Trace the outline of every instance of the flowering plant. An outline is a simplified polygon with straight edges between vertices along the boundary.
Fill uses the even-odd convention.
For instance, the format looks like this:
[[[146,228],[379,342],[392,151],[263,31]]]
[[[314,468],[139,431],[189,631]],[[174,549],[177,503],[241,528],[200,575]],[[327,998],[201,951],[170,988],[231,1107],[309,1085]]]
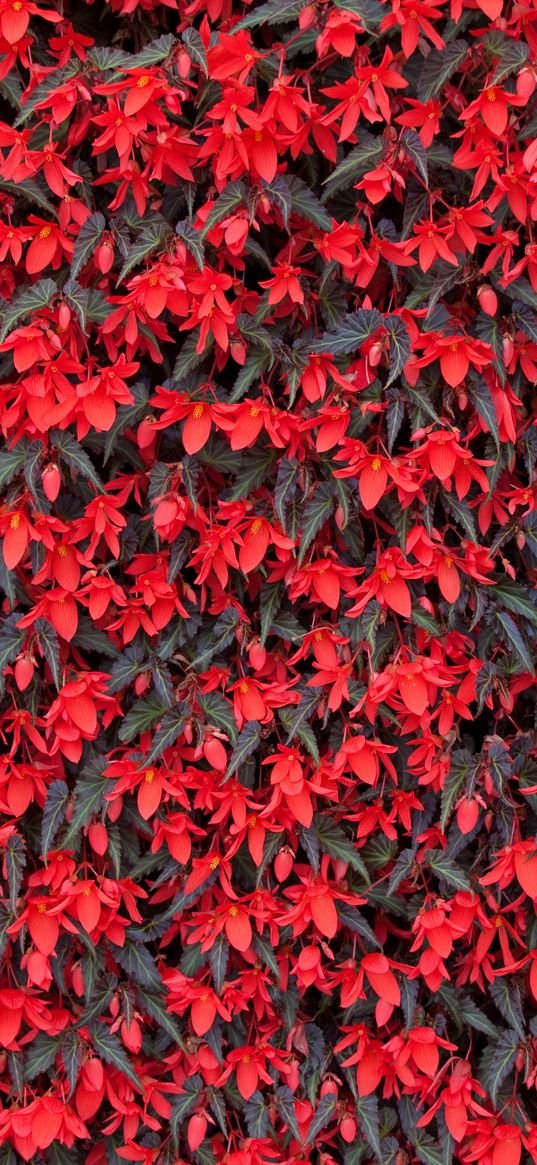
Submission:
[[[532,233],[537,214],[537,4],[532,0],[128,0],[0,0],[0,600],[0,939],[0,1165],[117,1165],[123,1161],[154,1165],[473,1165],[517,1165],[523,1153],[537,1163],[537,745],[535,716],[537,516],[537,246]]]

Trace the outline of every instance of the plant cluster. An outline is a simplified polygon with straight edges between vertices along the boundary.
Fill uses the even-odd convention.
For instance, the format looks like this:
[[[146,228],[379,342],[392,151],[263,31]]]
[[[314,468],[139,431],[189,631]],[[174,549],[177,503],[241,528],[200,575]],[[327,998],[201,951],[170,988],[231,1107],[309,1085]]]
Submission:
[[[0,1165],[302,1165],[514,1165],[537,1151],[537,736],[535,732],[537,456],[537,2],[531,0],[141,0],[0,0],[0,739],[0,1093]]]

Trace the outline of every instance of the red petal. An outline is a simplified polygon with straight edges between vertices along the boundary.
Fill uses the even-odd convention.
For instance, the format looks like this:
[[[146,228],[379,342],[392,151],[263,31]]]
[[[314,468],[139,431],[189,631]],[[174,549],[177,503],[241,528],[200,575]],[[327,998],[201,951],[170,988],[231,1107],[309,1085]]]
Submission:
[[[250,922],[248,916],[245,911],[237,907],[231,907],[226,921],[225,928],[226,935],[231,946],[235,949],[241,952],[248,950],[252,941],[252,931]]]
[[[328,893],[311,898],[310,904],[313,920],[319,932],[329,938],[333,938],[337,932],[338,926],[338,917],[335,905],[332,898]]]
[[[77,911],[79,920],[84,929],[89,933],[94,930],[99,921],[101,913],[101,905],[98,893],[95,885],[88,883],[82,892],[78,895],[77,902]]]
[[[56,917],[46,913],[46,908],[42,913],[36,905],[30,909],[28,922],[30,935],[35,945],[42,955],[47,957],[53,953],[59,936],[59,925]]]
[[[384,494],[388,480],[388,475],[386,470],[379,458],[374,458],[361,474],[359,482],[359,491],[361,500],[365,509],[369,511],[374,509]]]
[[[138,788],[137,804],[140,813],[144,820],[151,818],[158,808],[160,804],[162,793],[162,781],[160,775],[149,768]]]
[[[182,437],[185,450],[191,455],[201,450],[205,445],[210,436],[211,426],[211,418],[209,410],[206,406],[201,404],[196,406],[194,410],[186,420],[183,429]]]
[[[209,994],[206,998],[200,997],[193,1002],[191,1009],[191,1020],[194,1031],[198,1036],[202,1036],[212,1027],[216,1014],[216,1005],[213,996]]]

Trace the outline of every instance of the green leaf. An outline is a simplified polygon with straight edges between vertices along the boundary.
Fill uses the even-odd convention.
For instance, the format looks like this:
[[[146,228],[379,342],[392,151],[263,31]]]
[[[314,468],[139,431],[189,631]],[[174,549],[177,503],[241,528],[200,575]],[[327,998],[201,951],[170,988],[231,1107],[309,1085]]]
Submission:
[[[239,613],[234,607],[224,611],[215,623],[211,633],[209,646],[196,656],[192,663],[193,667],[201,671],[212,657],[225,649],[232,641],[235,636],[236,628],[239,621]]]
[[[49,785],[41,823],[41,855],[45,861],[60,827],[65,819],[69,797],[69,790],[65,781],[61,779],[56,779]]]
[[[402,372],[411,355],[411,340],[407,327],[399,316],[388,315],[384,321],[384,327],[389,337],[390,374],[384,388],[392,384]]]
[[[171,235],[170,226],[163,220],[149,223],[140,233],[135,243],[128,248],[124,263],[118,279],[119,283],[123,282],[134,267],[157,251],[162,251]]]
[[[57,634],[54,629],[45,619],[40,618],[35,621],[34,628],[38,638],[39,643],[45,659],[49,666],[53,681],[57,691],[60,691],[62,684],[62,674],[60,660],[60,647]]]
[[[161,700],[155,693],[143,700],[137,701],[127,714],[122,722],[118,733],[120,740],[124,743],[131,741],[144,732],[152,729],[167,711]]]
[[[318,487],[304,509],[301,520],[300,546],[298,560],[298,566],[302,564],[307,551],[317,534],[328,519],[335,505],[335,500],[332,484],[328,482],[322,482]]]
[[[479,1079],[491,1098],[495,1106],[498,1102],[501,1086],[513,1069],[517,1056],[519,1039],[513,1032],[504,1032],[496,1042],[489,1044],[481,1058],[480,1064]]]
[[[382,1155],[380,1143],[379,1124],[378,1103],[376,1096],[372,1094],[364,1097],[360,1097],[355,1101],[356,1113],[360,1128],[364,1136],[366,1141],[378,1159],[382,1161]]]
[[[289,459],[283,456],[279,464],[274,495],[274,507],[279,521],[285,532],[287,528],[287,515],[289,502],[295,497],[298,487],[298,479],[300,467],[298,462],[295,458]]]
[[[493,400],[488,386],[483,378],[479,378],[476,382],[468,382],[468,396],[471,403],[483,421],[487,429],[492,435],[498,450],[500,447],[500,440],[498,422]]]
[[[47,76],[35,87],[30,95],[26,96],[18,118],[12,124],[17,128],[25,123],[43,101],[72,78],[80,74],[80,62],[76,59],[61,67],[49,70]]]
[[[306,4],[307,0],[269,0],[257,7],[230,29],[233,34],[241,30],[256,27],[268,23],[275,26],[291,22],[298,18],[299,14]]]
[[[80,844],[82,837],[82,829],[102,807],[105,792],[110,790],[110,784],[99,768],[81,777],[75,787],[75,803],[69,827],[62,841],[62,848],[68,849],[75,843]],[[104,766],[104,759],[100,763]]]
[[[211,969],[215,991],[219,994],[223,989],[229,961],[229,944],[223,934],[220,934],[209,951],[209,961]]]
[[[75,280],[80,272],[94,255],[98,243],[106,227],[106,220],[100,212],[94,212],[83,224],[76,239],[71,266],[71,277]]]
[[[470,883],[467,875],[454,861],[447,857],[441,851],[433,850],[427,852],[427,863],[432,871],[441,879],[445,881],[451,886],[458,890],[466,890],[470,889]]]
[[[165,712],[154,736],[150,750],[145,760],[145,764],[151,764],[162,755],[165,750],[173,746],[183,731],[190,709],[188,704],[181,702]]]
[[[17,443],[13,449],[3,449],[0,455],[0,488],[3,488],[11,483],[16,474],[20,472],[23,468],[28,454],[28,445],[24,440]]]
[[[464,501],[459,500],[456,494],[444,490],[444,503],[458,524],[472,542],[476,543],[478,538],[472,511]]]
[[[272,585],[264,585],[261,590],[259,607],[260,613],[260,629],[261,633],[260,638],[261,645],[264,647],[271,629],[273,617],[278,613],[281,607],[283,599],[282,589],[279,583]]]
[[[201,37],[196,28],[188,27],[181,33],[181,38],[191,60],[201,68],[207,78],[208,75],[207,58],[205,48]]]
[[[501,34],[498,29],[493,29],[489,35],[483,38],[483,46],[499,58],[489,85],[499,86],[509,76],[514,72],[519,73],[529,58],[530,52],[528,44],[521,40],[517,42],[511,37]],[[494,45],[490,44],[489,39],[494,38]]]
[[[153,1019],[160,1029],[164,1030],[175,1044],[184,1050],[184,1046],[179,1029],[175,1021],[168,1011],[165,1004],[163,997],[159,994],[151,992],[138,982],[136,988],[136,993],[142,1010]]]
[[[50,279],[43,279],[19,292],[10,303],[2,305],[2,323],[0,329],[0,342],[2,342],[24,317],[32,316],[47,306],[58,293],[57,285]]]
[[[428,176],[427,153],[419,136],[414,130],[405,130],[402,135],[401,140],[402,147],[406,154],[410,157],[423,180],[428,188]]]
[[[61,1047],[61,1057],[69,1085],[69,1092],[67,1098],[69,1100],[75,1089],[82,1064],[82,1055],[84,1047],[83,1041],[78,1033],[75,1029],[70,1029],[65,1034],[62,1040]]]
[[[186,1079],[182,1093],[173,1097],[171,1101],[172,1109],[169,1120],[174,1146],[178,1151],[179,1139],[179,1134],[198,1099],[204,1087],[202,1079],[198,1074]]]
[[[359,309],[356,313],[346,315],[337,328],[325,334],[321,339],[314,342],[311,347],[312,353],[326,353],[337,356],[357,353],[362,345],[376,332],[383,326],[383,316],[375,309]]]
[[[163,34],[155,40],[147,44],[137,53],[133,55],[128,54],[124,54],[126,69],[148,69],[164,61],[170,54],[174,46],[177,42],[174,36],[170,34]]]
[[[223,190],[218,196],[206,219],[200,237],[205,238],[215,225],[216,225],[223,219],[227,217],[245,201],[247,196],[246,188],[243,182],[236,181],[227,183]],[[235,25],[233,31],[236,31],[238,25]]]
[[[290,705],[279,709],[279,716],[288,733],[286,745],[290,744],[294,738],[298,738],[308,750],[317,764],[319,763],[319,757],[317,745],[313,731],[309,721],[317,710],[320,698],[319,690],[312,688],[301,688],[301,701],[296,705]]]
[[[231,756],[224,780],[227,781],[239,768],[256,750],[259,743],[261,731],[261,725],[256,721],[249,721],[239,735]]]
[[[323,184],[325,189],[321,202],[325,202],[341,189],[347,190],[358,182],[364,175],[368,171],[375,168],[383,159],[385,152],[385,144],[384,139],[375,137],[366,131],[360,131],[361,141],[333,171]]]
[[[312,1118],[306,1135],[303,1142],[304,1146],[314,1143],[317,1136],[331,1121],[336,1111],[336,1097],[330,1093],[321,1097]]]
[[[61,459],[67,463],[70,468],[87,480],[101,493],[104,488],[87,454],[81,445],[75,439],[70,432],[53,429],[50,433],[50,442],[59,454]]]
[[[90,1036],[95,1052],[99,1059],[115,1067],[127,1077],[136,1088],[143,1092],[143,1087],[126,1054],[122,1045],[115,1035],[111,1034],[104,1023],[92,1023],[89,1027]],[[122,948],[115,948],[116,951]]]
[[[315,813],[313,825],[322,852],[328,854],[334,858],[345,862],[367,882],[369,882],[369,876],[366,868],[352,841],[345,835],[342,829],[330,817]]]
[[[188,219],[177,223],[175,229],[177,235],[183,241],[193,257],[199,270],[203,270],[204,264],[204,248],[201,233],[195,229]]]
[[[240,400],[248,391],[253,383],[259,380],[267,367],[271,359],[269,352],[265,349],[261,349],[251,348],[247,354],[245,362],[240,368],[229,397],[229,403],[235,403]]]
[[[264,1095],[257,1089],[244,1106],[244,1114],[248,1136],[256,1140],[261,1140],[268,1136],[271,1127],[268,1107]]]
[[[490,986],[490,993],[493,1000],[500,1013],[513,1030],[517,1037],[523,1041],[526,1037],[523,1003],[519,984],[511,977],[499,976],[494,978]]]
[[[292,174],[278,175],[269,183],[263,183],[264,187],[269,197],[274,200],[278,198],[278,205],[282,211],[284,222],[287,229],[289,222],[289,214],[293,212],[300,217],[312,223],[325,232],[330,232],[332,228],[332,218],[326,211],[309,186],[297,176]]]
[[[24,1075],[26,1081],[31,1081],[41,1074],[48,1072],[54,1063],[60,1046],[61,1037],[52,1036],[45,1032],[40,1031],[30,1044],[26,1058]]]
[[[198,695],[197,699],[207,723],[225,732],[230,740],[234,742],[237,737],[237,729],[232,704],[221,692],[213,691]]]
[[[503,610],[496,612],[496,617],[502,629],[504,640],[517,658],[521,666],[521,670],[534,674],[535,666],[527,646],[523,638],[519,629],[510,614]]]
[[[295,1112],[295,1099],[293,1094],[288,1086],[282,1085],[275,1090],[275,1100],[278,1111],[282,1119],[287,1126],[293,1137],[301,1146],[302,1140]]]
[[[441,793],[441,801],[440,824],[442,832],[445,833],[446,826],[451,816],[454,806],[462,793],[470,768],[471,754],[461,751],[451,754],[451,766]]]
[[[17,626],[21,616],[20,610],[4,618],[0,633],[0,672],[4,673],[5,669],[13,662],[22,649],[26,638],[26,631]],[[4,674],[0,675],[0,693],[4,691]]]
[[[380,26],[384,13],[382,5],[375,0],[334,0],[335,7],[351,12],[358,16],[365,30],[371,35],[378,35],[376,31]]]
[[[4,861],[9,891],[9,902],[11,909],[15,912],[21,887],[24,870],[26,866],[26,846],[22,837],[15,832],[9,837],[4,850]]]
[[[520,615],[537,627],[537,608],[533,596],[519,584],[506,580],[500,584],[487,589],[487,593],[494,599],[514,613]]]
[[[466,40],[459,38],[445,45],[444,49],[431,51],[421,66],[418,87],[418,96],[421,101],[426,102],[434,98],[439,98],[443,87],[463,62],[469,50],[469,46]]]

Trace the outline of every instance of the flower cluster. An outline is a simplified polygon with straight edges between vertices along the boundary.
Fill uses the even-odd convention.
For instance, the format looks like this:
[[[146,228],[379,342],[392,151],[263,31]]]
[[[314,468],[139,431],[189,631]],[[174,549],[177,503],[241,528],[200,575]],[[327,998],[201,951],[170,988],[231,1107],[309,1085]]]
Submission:
[[[537,746],[535,707],[537,648],[537,240],[537,0],[0,0],[0,1032],[0,1165],[452,1165],[513,1165],[537,1155]]]

